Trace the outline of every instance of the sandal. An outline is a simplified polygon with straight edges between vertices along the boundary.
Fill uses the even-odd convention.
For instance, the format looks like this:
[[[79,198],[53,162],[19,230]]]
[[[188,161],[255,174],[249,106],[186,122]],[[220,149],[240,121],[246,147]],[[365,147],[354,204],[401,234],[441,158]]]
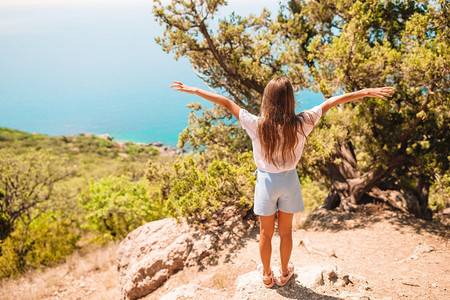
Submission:
[[[260,264],[257,269],[261,276],[261,278],[265,287],[268,288],[270,288],[274,286],[275,281],[273,276],[273,272],[271,269],[271,273],[269,275],[265,276],[263,272],[263,266],[264,265]],[[269,284],[265,283],[268,282],[270,279],[270,283]]]
[[[294,266],[292,262],[289,262],[288,265],[288,270],[284,272],[281,270],[281,266],[280,269],[280,276],[276,277],[275,280],[276,284],[281,287],[286,285],[294,273]]]

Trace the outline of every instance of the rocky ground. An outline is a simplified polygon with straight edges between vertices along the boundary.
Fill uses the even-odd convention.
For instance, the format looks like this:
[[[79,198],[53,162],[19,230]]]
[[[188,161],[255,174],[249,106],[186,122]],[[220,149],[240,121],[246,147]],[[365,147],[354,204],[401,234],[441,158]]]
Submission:
[[[202,269],[192,267],[181,271],[174,275],[160,288],[144,299],[157,299],[184,284],[194,284],[220,292],[215,295],[216,299],[290,299],[450,299],[449,283],[450,279],[450,250],[447,229],[435,224],[415,219],[395,212],[385,211],[370,212],[366,211],[352,214],[323,212],[315,214],[314,218],[308,221],[309,227],[294,231],[294,246],[292,257],[297,269],[295,277],[286,287],[269,289],[255,287],[260,278],[253,272],[259,262],[257,231],[243,240],[240,245],[235,245],[233,250],[224,251],[220,264]],[[279,265],[279,238],[275,236],[273,252],[275,270]],[[242,284],[249,286],[246,293],[242,293]],[[205,293],[205,299],[209,297],[208,291],[197,291],[197,294]],[[253,278],[238,279],[243,273]],[[314,278],[319,278],[317,285],[309,283]],[[335,276],[330,276],[330,268],[335,271]],[[305,272],[311,276],[304,279]],[[347,278],[351,281],[344,284]],[[320,272],[323,277],[320,281]]]
[[[425,222],[396,212],[380,210],[376,207],[367,206],[364,211],[349,213],[318,211],[304,223],[306,215],[296,215],[292,260],[296,267],[295,277],[285,287],[268,289],[263,288],[255,270],[259,260],[257,227],[225,247],[211,262],[184,268],[174,274],[158,289],[143,299],[312,299],[450,299],[450,255],[448,227],[432,222]],[[0,299],[112,299],[120,297],[117,266],[113,255],[116,245],[105,249],[97,250],[85,255],[69,259],[69,263],[43,272],[36,272],[19,280],[1,282]],[[275,236],[273,242],[273,265],[276,270],[279,264],[279,237]]]

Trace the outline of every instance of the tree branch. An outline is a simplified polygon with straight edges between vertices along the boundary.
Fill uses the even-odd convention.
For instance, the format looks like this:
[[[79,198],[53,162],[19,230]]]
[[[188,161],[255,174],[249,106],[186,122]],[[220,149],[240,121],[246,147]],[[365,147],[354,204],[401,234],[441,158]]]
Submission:
[[[214,44],[212,39],[208,32],[207,28],[203,21],[199,25],[200,32],[204,37],[207,43],[209,48],[215,59],[224,71],[235,79],[235,80],[244,85],[248,88],[256,91],[262,95],[264,91],[264,86],[252,81],[247,78],[240,75],[231,70],[225,63],[225,58],[221,56]]]

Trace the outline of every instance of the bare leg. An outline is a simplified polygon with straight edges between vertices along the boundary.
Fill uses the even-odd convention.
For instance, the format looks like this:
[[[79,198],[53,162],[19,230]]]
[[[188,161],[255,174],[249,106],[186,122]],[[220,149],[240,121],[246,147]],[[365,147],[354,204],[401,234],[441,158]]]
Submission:
[[[272,253],[271,240],[274,232],[275,222],[275,214],[269,216],[260,216],[260,236],[259,247],[261,259],[263,266],[263,275],[266,276],[270,275],[271,271],[271,251]],[[265,283],[268,284],[269,282]]]
[[[290,258],[292,250],[292,227],[293,213],[286,213],[278,210],[278,230],[280,237],[280,246],[281,268],[282,272],[286,273],[288,269],[288,265]]]

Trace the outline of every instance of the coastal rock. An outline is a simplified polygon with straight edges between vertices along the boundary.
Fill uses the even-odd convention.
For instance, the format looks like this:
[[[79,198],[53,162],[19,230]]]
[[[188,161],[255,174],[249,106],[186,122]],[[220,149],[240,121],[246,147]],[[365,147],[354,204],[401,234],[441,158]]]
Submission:
[[[154,142],[156,143],[151,143],[147,144],[147,146],[152,147],[158,150],[161,154],[168,155],[180,155],[181,153],[185,153],[186,151],[185,149],[181,150],[175,147],[169,146],[170,145],[165,145],[161,142]]]
[[[107,134],[100,134],[95,136],[99,138],[101,139],[104,139],[112,141],[113,139],[113,137],[106,133]]]
[[[121,289],[121,299],[136,299],[144,296],[152,292],[160,286],[175,272],[181,269],[186,265],[192,265],[211,254],[219,237],[211,233],[207,233],[194,230],[184,223],[178,223],[172,218],[151,222],[139,227],[127,235],[127,236],[120,244],[117,251],[117,255],[119,275],[119,281]]]
[[[136,142],[138,143],[133,143],[136,145],[142,147],[148,147],[148,144],[146,143]]]

